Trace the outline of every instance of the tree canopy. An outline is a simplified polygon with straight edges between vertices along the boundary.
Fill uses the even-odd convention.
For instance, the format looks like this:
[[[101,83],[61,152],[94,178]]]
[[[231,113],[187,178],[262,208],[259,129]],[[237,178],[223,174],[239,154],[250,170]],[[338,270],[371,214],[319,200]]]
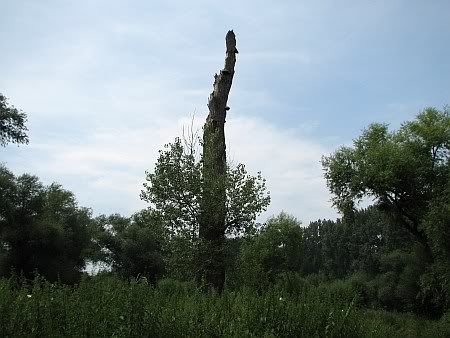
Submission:
[[[73,194],[55,183],[45,187],[37,177],[26,174],[15,177],[6,167],[0,165],[0,271],[1,275],[7,275],[14,271],[19,274],[23,273],[25,277],[30,278],[37,272],[52,281],[59,279],[64,282],[72,282],[76,281],[85,265],[85,259],[90,245],[91,233],[89,229],[91,213],[89,209],[79,207]]]
[[[184,146],[180,138],[176,138],[174,143],[169,144],[161,151],[153,172],[147,172],[146,180],[141,195],[142,199],[150,203],[162,216],[173,234],[182,233],[194,239],[198,237],[200,210],[200,204],[203,189],[202,162],[193,148]],[[253,230],[254,222],[258,214],[264,210],[270,202],[270,197],[265,184],[265,180],[259,172],[256,177],[249,174],[242,163],[233,168],[227,166],[226,185],[226,214],[225,229],[228,234],[240,234],[249,233]]]
[[[25,125],[27,118],[26,114],[22,111],[18,109],[13,106],[9,105],[8,100],[4,95],[0,93],[0,145],[5,146],[9,143],[28,143],[28,137],[26,133],[27,129]]]
[[[355,203],[365,197],[374,198],[378,206],[393,218],[397,224],[402,225],[430,252],[430,241],[424,221],[430,210],[431,202],[446,191],[449,180],[450,132],[450,118],[448,110],[438,110],[434,108],[427,108],[417,116],[415,120],[403,124],[398,131],[389,131],[387,124],[371,124],[354,142],[352,147],[342,147],[332,155],[324,157],[322,161],[328,186],[333,195],[333,203],[345,214],[350,214],[354,208]]]
[[[96,229],[95,240],[97,248],[97,259],[106,263],[116,272],[125,277],[135,277],[140,276],[145,277],[150,281],[154,283],[163,273],[165,267],[163,255],[167,242],[166,230],[163,226],[157,214],[149,210],[142,210],[129,217],[124,217],[117,214],[106,216],[100,216],[95,219]]]

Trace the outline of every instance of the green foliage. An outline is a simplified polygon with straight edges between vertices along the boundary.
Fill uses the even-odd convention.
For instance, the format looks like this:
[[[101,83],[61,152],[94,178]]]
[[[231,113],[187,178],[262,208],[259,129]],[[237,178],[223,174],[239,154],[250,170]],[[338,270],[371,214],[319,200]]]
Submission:
[[[215,293],[203,293],[189,285],[168,281],[161,281],[156,288],[149,287],[143,280],[134,280],[127,282],[109,278],[97,278],[83,281],[77,286],[73,288],[57,284],[51,284],[41,280],[36,280],[31,288],[20,287],[12,281],[0,280],[0,335],[5,336],[11,335],[62,336],[176,336],[310,336],[321,335],[336,336],[359,336],[363,331],[361,316],[356,315],[351,301],[334,299],[331,295],[314,289],[308,290],[295,297],[282,294],[280,290],[269,290],[262,295],[248,290],[233,292],[224,291],[220,296]]]
[[[141,199],[152,204],[153,207],[160,212],[161,216],[167,224],[172,234],[182,233],[193,238],[197,237],[198,229],[198,221],[202,188],[201,175],[201,163],[196,160],[195,151],[186,152],[180,139],[176,138],[174,143],[168,144],[164,146],[164,150],[159,151],[160,155],[155,166],[154,173],[146,172],[146,183],[144,183],[144,190],[141,191]]]
[[[342,148],[332,155],[323,158],[323,164],[328,185],[334,196],[333,200],[336,206],[342,211],[364,196],[371,196],[376,198],[381,205],[398,217],[413,231],[415,224],[423,218],[423,214],[435,190],[439,188],[448,181],[448,173],[447,169],[450,143],[450,118],[447,112],[442,112],[433,108],[429,108],[417,116],[417,120],[406,123],[396,132],[389,132],[386,125],[378,124],[371,124],[360,137],[355,140],[353,148]]]
[[[23,273],[25,277],[32,278],[36,271],[53,281],[59,279],[65,282],[73,282],[77,280],[81,271],[84,267],[84,261],[90,242],[90,210],[78,207],[77,203],[73,194],[55,183],[48,186],[41,185],[37,177],[26,174],[16,177],[4,167],[0,165],[0,273],[7,276],[12,270],[18,273]]]
[[[389,132],[386,125],[372,123],[354,143],[353,147],[343,147],[333,154],[322,159],[328,186],[333,194],[333,202],[344,214],[344,219],[354,219],[354,203],[365,197],[375,197],[378,206],[390,219],[391,229],[401,227],[406,230],[421,247],[414,246],[405,234],[392,230],[388,238],[391,244],[390,254],[385,244],[384,253],[380,258],[381,274],[376,278],[379,280],[378,299],[384,306],[401,310],[413,310],[430,315],[438,315],[447,310],[449,305],[449,276],[450,248],[449,244],[450,204],[450,116],[447,110],[442,111],[432,108],[427,108],[412,121],[404,123],[398,131]],[[402,251],[392,251],[399,248],[392,247],[394,241],[403,245]]]
[[[304,262],[302,270],[303,274],[319,273],[332,278],[341,278],[358,271],[364,271],[368,273],[379,273],[380,255],[406,245],[412,244],[411,237],[404,229],[393,227],[387,218],[375,207],[370,208],[354,211],[352,218],[345,218],[334,221],[328,220],[320,220],[310,223],[308,227],[303,229]]]
[[[193,146],[185,147],[180,139],[176,138],[174,143],[166,145],[164,150],[161,150],[153,173],[147,172],[146,182],[141,193],[141,198],[150,203],[159,212],[173,234],[183,234],[193,239],[198,238],[198,232],[200,213],[200,206],[202,198],[203,188],[202,165]],[[225,223],[226,231],[230,234],[240,234],[244,232],[251,232],[257,215],[267,207],[270,202],[270,198],[265,186],[265,182],[260,173],[255,177],[248,174],[243,163],[234,168],[227,168],[226,183],[226,218]]]
[[[421,307],[420,308],[421,312],[426,315],[437,317],[450,308],[450,266],[448,261],[439,262],[436,262],[427,269],[425,273],[420,276],[419,284],[420,288],[417,298],[420,302]]]
[[[238,274],[242,284],[258,289],[267,287],[275,282],[279,275],[286,272],[293,272],[301,270],[303,261],[303,244],[301,223],[294,217],[282,212],[278,216],[270,218],[254,237],[248,239],[243,242],[238,264]]]
[[[450,262],[450,233],[449,229],[450,223],[450,179],[448,179],[446,187],[439,189],[429,204],[429,209],[423,221],[422,226],[430,242],[430,245],[436,259],[444,264],[444,261]],[[450,166],[448,166],[448,172],[447,174],[450,178]]]
[[[404,337],[419,336],[444,337],[450,334],[450,315],[443,316],[440,321],[429,321],[409,315],[358,309],[354,295],[345,281],[315,286],[305,285],[295,294],[281,287],[267,289],[263,294],[246,289],[238,291],[225,291],[220,295],[213,292],[205,293],[188,283],[182,283],[171,280],[162,280],[153,288],[142,279],[133,279],[128,282],[109,277],[98,277],[83,280],[75,287],[59,284],[53,284],[39,278],[35,279],[32,285],[22,285],[13,279],[0,279],[0,336],[109,336],[140,337],[144,336],[167,337],[192,336],[199,337],[222,336],[266,337],[289,336],[301,337],[322,336],[367,337]]]
[[[256,216],[269,205],[270,198],[261,174],[250,176],[242,164],[227,168],[224,181],[217,179],[205,196],[205,171],[201,156],[196,151],[194,139],[184,145],[179,138],[161,150],[153,173],[148,173],[140,197],[152,205],[127,218],[116,214],[92,219],[90,210],[78,206],[73,194],[56,184],[45,186],[33,175],[16,176],[0,165],[0,276],[21,275],[25,283],[12,279],[0,279],[0,335],[89,336],[299,336],[450,336],[450,163],[450,120],[448,112],[427,108],[413,121],[404,123],[398,131],[390,132],[384,124],[372,124],[354,142],[353,147],[344,147],[322,160],[334,204],[343,212],[343,218],[336,220],[318,220],[303,228],[297,219],[285,213],[271,218],[260,228],[255,222]],[[0,94],[0,144],[29,142],[25,133],[25,114],[7,105],[6,99]],[[205,204],[214,197],[214,189],[225,189],[225,224],[217,229],[213,216],[202,236],[200,227],[205,224]],[[192,282],[205,276],[198,273],[207,266],[221,272],[226,268],[226,289],[222,294],[196,289]],[[73,283],[78,281],[86,260],[105,262],[113,270],[93,278],[88,277],[73,287],[53,282]],[[441,320],[430,321],[405,314],[371,311],[366,308],[415,313]],[[357,211],[355,204],[365,198],[375,198],[376,205]]]
[[[168,237],[165,229],[158,214],[149,210],[143,210],[128,218],[119,215],[103,216],[97,217],[95,221],[96,227],[97,260],[102,261],[110,265],[112,270],[125,277],[135,277],[142,276],[154,283],[158,277],[161,277],[164,272],[164,250],[167,245]]]
[[[319,270],[330,278],[342,278],[349,272],[352,258],[349,252],[349,244],[348,240],[351,235],[348,224],[339,220],[335,221],[324,221],[319,222],[319,227],[321,242],[322,265]]]
[[[227,189],[226,210],[227,210],[225,222],[227,233],[233,235],[252,234],[255,230],[255,220],[258,215],[267,208],[270,203],[270,197],[265,184],[266,180],[262,176],[260,171],[256,176],[251,176],[246,170],[244,164],[239,164],[235,167],[229,167],[227,173]]]
[[[422,318],[418,318],[411,314],[405,313],[388,312],[382,311],[368,310],[364,312],[365,320],[365,336],[370,337],[448,337],[450,334],[450,321],[446,321],[444,317],[438,321],[434,321],[426,320]]]
[[[26,133],[27,129],[25,125],[27,118],[26,114],[22,111],[8,104],[8,100],[5,96],[0,93],[0,145],[5,146],[10,142],[19,144],[20,143],[28,144],[28,137]]]
[[[416,252],[409,252],[401,250],[397,250],[381,256],[381,264],[380,273],[376,275],[372,283],[377,294],[373,299],[379,301],[377,305],[389,310],[408,311],[418,310],[420,305],[417,301],[417,295],[419,291],[418,277],[424,272],[425,266],[424,261],[420,259],[420,255]]]
[[[225,235],[239,236],[251,234],[255,229],[255,220],[258,214],[266,208],[270,201],[269,194],[266,190],[265,182],[260,173],[255,177],[248,174],[244,166],[240,164],[234,168],[226,167],[224,175],[205,177],[205,167],[204,156],[197,154],[196,139],[193,135],[191,141],[183,143],[178,137],[174,143],[166,145],[161,151],[153,173],[147,172],[146,182],[140,197],[151,204],[151,208],[159,215],[168,232],[170,240],[167,249],[167,275],[185,280],[194,275],[200,284],[213,285],[220,290],[223,286],[226,265],[225,258],[226,254]],[[219,203],[221,196],[225,196],[225,201]],[[214,172],[213,168],[207,167]]]
[[[350,215],[355,202],[364,197],[372,197],[376,199],[379,206],[383,208],[398,224],[410,231],[421,244],[428,248],[430,244],[422,224],[433,198],[441,193],[448,184],[449,176],[450,138],[450,117],[447,111],[440,111],[433,108],[427,108],[417,116],[416,120],[405,123],[397,132],[389,132],[387,126],[382,124],[372,124],[354,142],[353,147],[343,147],[333,154],[322,159],[328,186],[333,194],[333,202],[345,214]]]

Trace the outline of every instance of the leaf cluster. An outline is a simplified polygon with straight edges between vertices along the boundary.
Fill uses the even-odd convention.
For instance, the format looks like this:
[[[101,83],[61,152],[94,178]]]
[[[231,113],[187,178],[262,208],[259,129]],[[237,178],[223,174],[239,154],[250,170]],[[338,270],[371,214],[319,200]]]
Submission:
[[[185,147],[180,139],[176,138],[174,143],[169,144],[161,151],[153,172],[146,172],[146,181],[140,197],[150,203],[152,208],[158,211],[167,223],[172,233],[177,234],[183,233],[193,239],[197,238],[201,205],[204,187],[204,182],[202,174],[203,160],[197,160],[196,152],[193,147]],[[266,208],[270,202],[270,197],[266,187],[265,180],[259,172],[256,177],[249,174],[242,163],[233,168],[227,167],[226,179],[224,183],[226,188],[226,214],[225,229],[227,233],[236,235],[250,232],[258,214]]]
[[[73,194],[55,183],[45,187],[37,177],[25,174],[17,177],[4,167],[0,165],[0,273],[7,276],[11,271],[23,273],[25,277],[31,278],[37,271],[50,280],[60,280],[68,282],[75,282],[84,266],[91,237],[90,227],[91,213],[89,209],[79,207]]]
[[[415,235],[420,242],[425,243],[424,232],[420,225],[429,209],[431,201],[445,190],[449,179],[450,133],[450,117],[447,110],[440,111],[434,108],[427,108],[417,116],[415,120],[403,124],[398,131],[390,132],[386,124],[371,124],[353,143],[353,147],[342,147],[332,155],[323,157],[322,161],[328,186],[333,195],[333,202],[344,215],[351,215],[356,203],[364,198],[372,198],[399,223]]]
[[[27,118],[26,114],[22,111],[9,104],[7,99],[4,95],[0,93],[0,146],[5,146],[10,142],[19,144],[22,143],[28,144],[27,128],[25,125]]]

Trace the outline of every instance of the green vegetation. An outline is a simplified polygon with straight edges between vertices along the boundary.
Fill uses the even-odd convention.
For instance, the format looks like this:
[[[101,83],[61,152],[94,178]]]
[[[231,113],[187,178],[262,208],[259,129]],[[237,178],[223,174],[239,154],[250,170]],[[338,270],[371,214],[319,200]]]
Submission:
[[[77,281],[85,264],[92,238],[89,228],[91,221],[91,213],[89,209],[78,207],[74,195],[57,184],[44,186],[37,177],[26,174],[17,177],[0,164],[0,274],[6,276],[15,271],[22,274],[27,278],[32,278],[37,271],[51,281],[61,280],[68,283]]]
[[[243,164],[239,164],[235,167],[226,166],[226,179],[223,183],[224,192],[226,196],[225,207],[225,217],[219,231],[222,235],[209,250],[204,247],[210,245],[201,238],[202,205],[206,203],[203,195],[205,190],[203,157],[198,154],[198,146],[200,142],[195,135],[191,135],[188,142],[182,142],[180,138],[176,138],[174,143],[169,144],[161,151],[153,172],[147,172],[144,188],[141,192],[141,198],[150,204],[148,211],[156,218],[154,224],[164,224],[166,231],[166,241],[173,244],[166,247],[167,259],[166,263],[168,269],[177,274],[177,278],[195,277],[204,283],[204,265],[218,264],[219,268],[226,264],[223,260],[226,241],[225,235],[240,236],[248,235],[255,232],[255,218],[270,204],[270,196],[266,189],[265,181],[259,172],[256,177],[249,175]],[[204,253],[211,253],[213,249],[215,253],[215,259],[210,255]],[[223,283],[221,279],[219,285],[223,288]]]
[[[386,125],[376,124],[369,126],[351,147],[344,147],[323,158],[326,180],[343,218],[335,220],[318,220],[305,225],[285,212],[270,218],[263,224],[255,223],[256,217],[270,202],[262,175],[250,176],[243,165],[226,169],[226,236],[220,244],[220,263],[225,269],[224,288],[204,289],[205,280],[199,277],[200,259],[207,259],[200,238],[201,203],[203,184],[201,154],[197,156],[193,142],[183,145],[180,138],[162,150],[153,172],[148,172],[141,197],[151,205],[128,218],[117,214],[93,217],[89,209],[78,206],[74,195],[57,184],[44,186],[37,177],[27,174],[16,176],[2,164],[0,172],[0,335],[73,336],[420,336],[450,336],[450,119],[448,111],[429,108],[420,113],[415,120],[404,123],[398,131],[389,131]],[[109,271],[90,277],[82,270],[88,262],[107,264]],[[376,203],[364,209],[357,209],[357,201],[369,197]]]
[[[239,291],[225,291],[220,295],[213,292],[205,293],[195,288],[193,284],[176,282],[172,280],[161,280],[156,287],[150,287],[144,279],[133,279],[129,282],[105,276],[84,280],[74,287],[50,283],[38,278],[29,285],[21,285],[13,279],[0,281],[0,336],[18,336],[27,335],[51,337],[56,336],[117,336],[124,337],[159,336],[188,336],[199,337],[222,336],[294,336],[299,337],[322,336],[372,337],[391,336],[445,336],[450,334],[448,325],[449,315],[438,321],[429,321],[406,315],[358,309],[350,292],[345,292],[345,285],[322,285],[318,287],[303,287],[292,293],[278,286],[270,288],[261,294],[246,288]]]
[[[427,108],[413,121],[404,123],[398,131],[389,132],[387,126],[382,124],[372,124],[354,142],[354,147],[343,147],[334,154],[323,159],[325,174],[329,188],[334,195],[334,203],[344,214],[344,218],[352,218],[355,211],[354,203],[364,197],[371,197],[375,199],[377,208],[390,220],[391,228],[401,228],[411,236],[410,244],[414,249],[403,246],[398,248],[399,252],[393,253],[381,263],[394,269],[403,269],[402,275],[420,276],[419,280],[414,283],[406,276],[412,289],[414,284],[419,285],[418,291],[415,295],[425,307],[422,311],[429,314],[439,314],[450,306],[450,233],[449,229],[450,211],[450,118],[448,110],[440,111],[434,108]],[[390,284],[395,277],[388,277],[386,282]]]
[[[4,95],[0,93],[0,146],[5,146],[9,143],[28,143],[28,137],[26,133],[27,129],[25,125],[27,118],[26,114],[22,111],[18,109],[13,106],[9,105],[8,100]]]

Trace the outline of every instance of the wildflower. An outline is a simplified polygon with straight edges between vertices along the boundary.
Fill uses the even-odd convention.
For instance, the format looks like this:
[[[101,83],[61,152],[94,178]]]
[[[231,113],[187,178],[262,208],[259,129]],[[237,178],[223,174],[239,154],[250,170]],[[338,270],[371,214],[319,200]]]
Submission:
[[[33,296],[31,294],[27,294],[27,297],[30,298]]]

